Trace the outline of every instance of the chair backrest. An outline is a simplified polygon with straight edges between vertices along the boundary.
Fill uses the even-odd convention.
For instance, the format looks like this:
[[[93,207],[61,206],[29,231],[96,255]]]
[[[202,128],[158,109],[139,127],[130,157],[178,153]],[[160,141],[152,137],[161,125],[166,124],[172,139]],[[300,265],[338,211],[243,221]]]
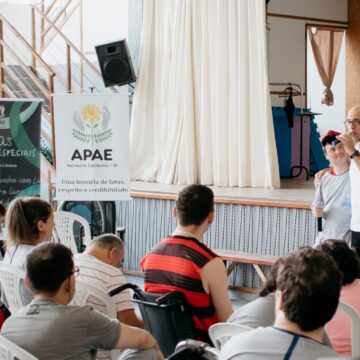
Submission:
[[[71,212],[62,211],[54,212],[54,220],[55,224],[54,235],[55,239],[66,246],[70,248],[74,254],[78,253],[78,246],[74,234],[74,224],[79,223],[83,227],[84,231],[84,238],[79,240],[79,249],[83,244],[86,245],[91,241],[91,233],[89,224],[86,219],[79,215],[75,214]]]
[[[22,307],[23,307],[20,290],[21,283],[25,276],[25,271],[13,265],[2,262],[0,262],[0,282],[2,290],[5,294],[6,299],[8,304],[8,307],[11,313],[14,313]]]
[[[93,306],[96,310],[100,311],[107,315],[109,318],[116,319],[117,315],[116,306],[114,300],[109,297],[107,293],[100,289],[94,286],[84,282],[76,278],[76,289],[74,297],[70,304],[70,305],[74,305],[79,306],[89,305]],[[119,357],[120,351],[118,350],[111,350],[111,359],[116,359]],[[97,307],[93,304],[100,304],[105,306],[103,307],[101,306]],[[100,352],[98,352],[99,356],[98,358],[101,358]]]
[[[208,330],[210,339],[211,339],[216,349],[220,351],[222,347],[231,337],[247,331],[253,330],[253,328],[244,325],[229,323],[224,323],[220,322],[212,325]]]
[[[76,278],[76,289],[74,297],[70,304],[80,306],[88,305],[89,304],[93,306],[93,302],[97,301],[96,302],[104,305],[107,311],[99,310],[104,313],[111,318],[117,318],[117,314],[115,302],[107,294],[107,293],[97,287],[84,282]]]
[[[190,310],[184,296],[181,292],[175,291],[165,294],[158,294],[141,291],[134,293],[133,301],[138,304],[142,318],[144,322],[144,327],[154,336],[158,343],[161,350],[166,357],[172,354],[178,342],[182,340],[190,339],[194,339],[195,333]]]
[[[0,335],[0,360],[12,360],[16,359],[19,360],[37,360],[37,358],[11,341]]]
[[[352,352],[352,356],[356,357],[360,357],[360,340],[359,342],[360,336],[360,315],[358,311],[350,305],[340,301],[338,306],[338,310],[345,314],[349,319],[351,324],[351,336]]]

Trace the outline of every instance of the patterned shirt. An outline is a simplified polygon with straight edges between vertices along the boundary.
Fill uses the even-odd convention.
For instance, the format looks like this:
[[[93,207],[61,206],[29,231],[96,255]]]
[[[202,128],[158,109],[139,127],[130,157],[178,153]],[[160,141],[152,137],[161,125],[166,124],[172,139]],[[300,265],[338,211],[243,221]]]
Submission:
[[[79,279],[80,280],[94,286],[107,292],[112,289],[127,282],[121,270],[111,265],[107,264],[91,255],[85,254],[77,254],[75,257],[75,264],[80,268]],[[122,292],[114,296],[113,298],[116,303],[117,312],[135,308],[128,288]],[[105,305],[95,302],[92,304],[90,300],[89,303],[93,305],[95,309],[104,312]]]
[[[145,273],[145,291],[156,293],[165,293],[176,290],[183,293],[192,311],[192,316],[197,338],[204,340],[208,340],[207,330],[214,323],[218,322],[218,318],[210,296],[205,290],[203,286],[200,271],[210,261],[218,256],[205,245],[192,237],[172,236],[162,240],[159,244],[152,249],[151,252],[142,259],[140,264]]]

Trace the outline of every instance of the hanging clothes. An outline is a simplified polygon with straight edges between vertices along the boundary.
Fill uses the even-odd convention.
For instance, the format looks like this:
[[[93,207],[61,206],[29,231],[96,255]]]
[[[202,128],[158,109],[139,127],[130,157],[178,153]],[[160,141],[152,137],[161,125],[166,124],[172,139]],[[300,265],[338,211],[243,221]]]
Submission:
[[[286,88],[282,95],[280,93],[280,96],[285,96],[284,105],[284,109],[288,122],[288,127],[291,128],[294,126],[294,118],[295,106],[293,102],[293,95],[297,96],[297,91],[292,88],[293,87],[290,87]]]

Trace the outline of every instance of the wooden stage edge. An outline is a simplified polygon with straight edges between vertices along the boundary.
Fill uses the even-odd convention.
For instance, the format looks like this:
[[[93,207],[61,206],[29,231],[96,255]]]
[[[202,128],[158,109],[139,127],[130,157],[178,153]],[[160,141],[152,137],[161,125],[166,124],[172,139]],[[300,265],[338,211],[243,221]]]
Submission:
[[[214,191],[215,203],[221,204],[259,206],[268,207],[274,207],[296,209],[309,209],[315,194],[315,190],[312,179],[308,181],[296,179],[281,179],[281,189],[247,188],[209,186]],[[175,200],[179,191],[185,187],[184,185],[172,185],[138,181],[131,181],[131,198],[141,198],[159,200]]]
[[[310,205],[306,202],[283,201],[279,201],[259,199],[250,199],[224,198],[215,196],[214,202],[221,204],[235,204],[240,205],[261,206],[272,207],[289,208],[310,209]],[[164,200],[175,200],[177,195],[173,194],[150,193],[148,192],[135,192],[131,191],[131,198],[142,198]]]

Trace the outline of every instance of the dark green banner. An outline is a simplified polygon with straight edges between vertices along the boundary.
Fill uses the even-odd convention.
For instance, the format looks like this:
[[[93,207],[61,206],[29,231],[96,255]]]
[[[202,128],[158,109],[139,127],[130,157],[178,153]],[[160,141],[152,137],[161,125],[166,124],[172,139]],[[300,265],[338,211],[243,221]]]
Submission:
[[[0,99],[0,200],[6,204],[16,197],[33,196],[40,196],[40,143],[41,121],[41,102],[37,101],[6,99]]]

